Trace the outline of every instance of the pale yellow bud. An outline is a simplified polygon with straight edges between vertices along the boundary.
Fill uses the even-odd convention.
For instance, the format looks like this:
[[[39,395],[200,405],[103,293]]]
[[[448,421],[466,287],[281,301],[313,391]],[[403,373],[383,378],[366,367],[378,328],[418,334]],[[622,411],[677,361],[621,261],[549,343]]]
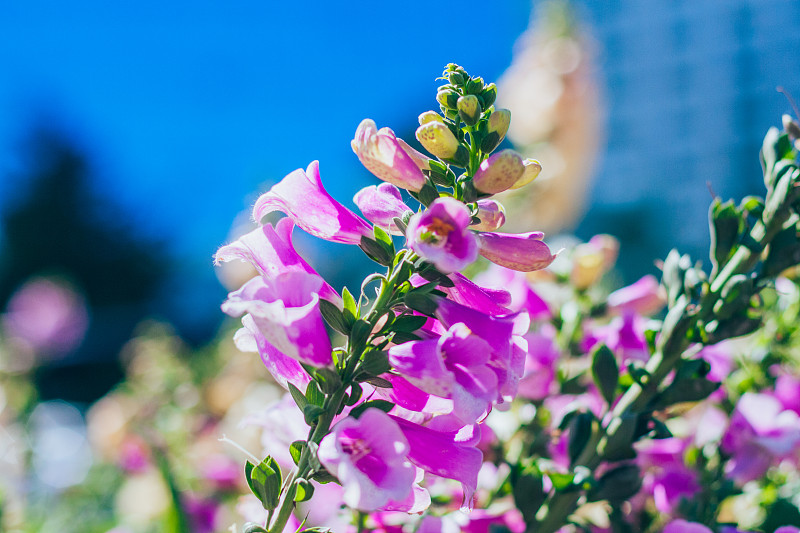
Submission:
[[[439,114],[434,111],[427,111],[419,115],[418,120],[420,125],[422,125],[431,122],[436,122],[443,123],[443,118]]]
[[[537,160],[531,159],[526,159],[522,162],[525,168],[523,175],[509,188],[514,189],[518,189],[534,181],[540,173],[542,169],[541,165]]]
[[[580,245],[575,248],[573,256],[573,266],[570,275],[571,282],[576,289],[585,289],[596,283],[605,272],[605,259],[601,251],[591,246],[585,245]]]
[[[416,136],[419,141],[427,151],[436,156],[443,159],[450,159],[454,157],[460,145],[458,141],[450,129],[444,123],[435,121],[431,121],[423,124],[416,130]]]

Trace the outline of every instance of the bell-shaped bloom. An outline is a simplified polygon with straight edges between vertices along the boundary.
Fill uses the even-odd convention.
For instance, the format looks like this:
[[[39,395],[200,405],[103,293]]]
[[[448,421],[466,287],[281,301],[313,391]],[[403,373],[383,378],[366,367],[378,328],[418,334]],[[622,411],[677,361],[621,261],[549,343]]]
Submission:
[[[511,304],[512,296],[509,292],[503,289],[486,288],[477,284],[460,273],[454,273],[449,276],[454,285],[453,287],[442,287],[442,290],[447,294],[449,299],[468,307],[480,310],[485,313],[491,315],[506,315],[511,312],[507,306]]]
[[[530,315],[531,320],[548,319],[552,316],[548,303],[538,294],[534,290],[525,273],[509,269],[492,263],[487,269],[475,276],[474,280],[483,287],[501,289],[510,294],[511,300],[507,305],[508,309],[513,312],[524,310]],[[479,309],[481,307],[472,306]]]
[[[242,317],[243,328],[239,329],[234,336],[234,343],[239,350],[245,352],[257,352],[260,356],[267,369],[276,381],[283,387],[288,390],[288,383],[292,384],[303,392],[310,381],[310,377],[297,360],[287,356],[270,343],[259,329],[252,316],[248,314]]]
[[[523,312],[513,314],[492,316],[478,310],[470,308],[445,298],[440,298],[437,303],[436,316],[447,329],[461,322],[474,334],[486,342],[491,348],[490,360],[488,364],[497,374],[499,395],[503,401],[510,401],[516,394],[519,381],[523,374],[527,349],[527,343],[522,336],[529,331],[530,320],[527,314]]]
[[[362,164],[377,177],[398,187],[418,192],[426,182],[426,178],[412,156],[408,154],[391,129],[387,128],[377,129],[375,122],[370,119],[365,119],[359,125],[351,145]]]
[[[358,419],[347,417],[338,422],[320,444],[318,454],[320,462],[334,475],[338,478],[344,488],[343,500],[350,507],[364,511],[377,510],[392,501],[404,501],[411,493],[416,477],[416,470],[408,460],[410,449],[409,442],[394,420],[382,411],[369,407]]]
[[[461,146],[458,140],[448,126],[442,122],[435,120],[431,120],[420,125],[416,131],[416,137],[425,149],[432,154],[443,159],[454,159]]]
[[[222,306],[224,312],[232,316],[238,316],[248,313],[252,318],[255,325],[267,341],[279,351],[294,359],[315,366],[332,366],[331,345],[319,307],[319,293],[323,285],[322,278],[303,272],[286,272],[270,280],[260,276],[252,279],[238,290],[229,294]]]
[[[522,175],[511,187],[511,189],[518,189],[530,183],[536,179],[542,170],[542,167],[538,160],[528,158],[523,161],[524,171]]]
[[[480,220],[479,224],[474,224],[470,227],[476,231],[493,231],[498,229],[504,225],[506,218],[503,206],[495,200],[491,199],[482,199],[477,201],[478,211],[477,216]]]
[[[475,174],[472,181],[475,188],[482,193],[495,194],[502,192],[512,187],[516,182],[522,178],[525,171],[522,156],[513,150],[507,149],[491,155],[489,158],[482,162]]]
[[[232,243],[220,248],[215,255],[215,263],[227,262],[236,259],[250,263],[263,276],[272,279],[285,272],[306,272],[313,275],[318,276],[317,272],[297,253],[292,242],[293,220],[287,217],[280,220],[274,227],[270,224],[266,224],[240,237]],[[320,297],[335,303],[341,302],[341,298],[338,294],[328,283],[324,282],[320,292]]]
[[[300,228],[314,236],[330,241],[351,244],[359,244],[362,236],[371,238],[373,234],[371,226],[367,222],[332,198],[323,187],[319,172],[319,161],[313,161],[305,171],[298,169],[288,175],[266,193],[258,198],[253,209],[253,218],[258,224],[266,214],[276,211],[283,212],[293,220]]]
[[[748,393],[741,396],[731,417],[730,425],[722,440],[721,449],[732,456],[727,466],[727,474],[737,482],[742,483],[757,479],[764,475],[769,467],[781,460],[795,455],[800,446],[800,417],[793,411],[784,408],[777,399],[765,393]]]
[[[547,332],[531,332],[525,335],[528,345],[528,352],[526,360],[524,374],[519,383],[518,395],[531,400],[541,400],[549,396],[553,390],[553,386],[556,381],[556,362],[560,353],[554,339],[555,332],[545,331]]]
[[[400,190],[395,186],[389,183],[383,183],[376,186],[369,186],[362,189],[354,196],[354,202],[368,220],[393,235],[402,235],[402,233],[394,222],[394,218],[402,218],[413,211],[402,201]]]
[[[473,495],[477,486],[478,475],[483,459],[483,453],[474,446],[480,440],[475,438],[475,433],[466,431],[440,431],[416,424],[395,416],[389,415],[399,426],[409,445],[408,458],[411,462],[431,474],[461,482],[464,494],[464,507],[471,507]],[[381,430],[372,430],[377,434]]]
[[[664,289],[653,275],[646,275],[634,283],[610,293],[607,300],[609,313],[620,314],[624,312],[634,312],[638,314],[648,316],[661,310],[666,302],[666,295]]]
[[[498,399],[498,376],[489,365],[491,349],[487,342],[475,335],[462,323],[457,323],[438,339],[412,341],[391,347],[388,352],[390,363],[403,377],[424,391],[453,400],[453,414],[466,424],[473,423],[488,412],[494,400]]]
[[[409,221],[406,233],[409,248],[433,264],[442,272],[448,274],[460,270],[476,260],[478,253],[478,243],[474,233],[468,229],[471,219],[468,208],[462,203],[450,197],[443,197],[435,200],[425,211],[415,214]]]
[[[511,234],[487,232],[477,234],[480,246],[480,254],[494,263],[516,271],[528,272],[545,268],[551,264],[556,256],[542,240],[545,235],[541,232],[533,232],[521,234]]]

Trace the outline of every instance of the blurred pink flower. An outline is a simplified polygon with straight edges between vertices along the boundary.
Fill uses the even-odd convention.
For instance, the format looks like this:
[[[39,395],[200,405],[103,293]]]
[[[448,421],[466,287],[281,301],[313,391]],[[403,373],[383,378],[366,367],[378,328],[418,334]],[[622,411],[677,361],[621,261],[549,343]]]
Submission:
[[[612,292],[607,299],[609,313],[618,314],[630,312],[648,316],[661,310],[666,302],[665,290],[654,276],[648,275],[641,278],[632,284]]]
[[[34,350],[42,354],[53,356],[63,355],[78,347],[84,337],[89,325],[89,316],[85,301],[81,295],[64,283],[54,279],[44,278],[34,278],[22,285],[10,298],[3,321],[3,326],[7,334],[27,344]]]

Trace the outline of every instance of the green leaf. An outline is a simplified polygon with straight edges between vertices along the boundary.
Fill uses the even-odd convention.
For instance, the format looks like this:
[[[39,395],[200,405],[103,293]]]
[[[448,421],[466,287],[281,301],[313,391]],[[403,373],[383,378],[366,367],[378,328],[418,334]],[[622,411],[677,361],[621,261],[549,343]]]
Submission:
[[[315,379],[319,385],[320,389],[326,394],[330,395],[334,394],[341,384],[342,383],[341,378],[337,371],[323,367],[317,369],[315,372]]]
[[[543,486],[543,480],[540,473],[528,470],[512,477],[513,486],[512,490],[514,501],[516,506],[522,514],[526,523],[530,523],[534,521],[534,517],[541,506],[544,502],[546,497]]]
[[[595,384],[608,405],[610,406],[614,401],[619,380],[619,368],[614,353],[604,344],[600,344],[593,350],[591,371]]]
[[[306,392],[305,396],[309,403],[321,407],[324,403],[325,399],[325,395],[321,391],[318,385],[314,380],[308,383]]]
[[[301,440],[297,440],[292,443],[289,448],[290,454],[293,460],[296,465],[298,464],[303,451],[307,444],[306,441]]]
[[[391,382],[383,378],[377,377],[371,377],[363,380],[363,381],[377,388],[394,388]]]
[[[265,510],[273,510],[277,507],[280,495],[280,491],[282,482],[282,477],[279,465],[272,457],[268,456],[258,465],[254,465],[251,461],[246,462],[245,469],[246,479],[251,490],[261,502]]]
[[[342,291],[343,307],[343,311],[349,311],[351,316],[353,317],[353,322],[357,318],[359,314],[357,308],[357,304],[354,298],[348,289],[345,286]]]
[[[303,478],[299,478],[296,482],[296,490],[294,498],[294,501],[299,502],[307,501],[311,499],[314,493],[314,487],[311,482]]]
[[[392,326],[392,331],[399,332],[412,333],[424,326],[428,319],[428,317],[415,315],[404,315],[396,318]]]
[[[386,251],[394,258],[395,252],[394,244],[390,235],[383,229],[376,225],[373,229],[373,233],[375,238],[375,242],[383,246]]]
[[[359,319],[354,324],[351,330],[350,337],[349,335],[351,349],[354,353],[358,353],[364,350],[370,335],[373,328],[372,324],[364,320]]]
[[[639,420],[639,415],[635,414],[630,414],[612,420],[609,425],[608,430],[610,436],[602,450],[599,450],[604,460],[611,462],[636,458],[636,453],[632,446],[635,438]]]
[[[249,522],[244,524],[243,533],[268,533],[268,531],[261,526],[255,523]]]
[[[391,366],[388,360],[388,354],[384,351],[371,350],[365,353],[359,366],[359,371],[370,376],[377,376],[391,370]]]
[[[363,235],[362,234],[360,243],[358,245],[368,257],[377,263],[383,266],[391,266],[394,258],[394,251],[393,246],[391,252],[381,244]]]
[[[356,404],[360,399],[362,395],[363,391],[362,387],[356,383],[351,384],[351,390],[348,396],[345,401],[345,405],[352,406]]]
[[[421,337],[412,333],[398,332],[393,334],[392,338],[392,342],[396,344],[400,344],[411,341],[421,340]]]
[[[406,294],[404,298],[404,304],[411,309],[428,316],[434,316],[438,305],[437,301],[426,291],[414,290]]]
[[[359,418],[362,413],[366,410],[370,408],[376,408],[388,413],[395,405],[394,403],[384,400],[372,400],[363,403],[359,405],[351,410],[350,415],[355,418]]]
[[[293,399],[298,407],[301,411],[308,405],[308,401],[304,394],[294,385],[291,383],[287,383],[289,391]]]
[[[592,435],[594,428],[595,417],[593,413],[589,412],[580,412],[571,420],[570,427],[570,431],[568,447],[568,454],[570,459],[570,463],[574,464],[577,459],[584,450]]]
[[[631,464],[625,464],[607,471],[597,482],[597,483],[587,494],[588,501],[595,501],[606,500],[613,504],[618,504],[623,502],[638,493],[642,485],[641,474],[637,465]]]
[[[326,410],[321,407],[313,404],[309,404],[304,407],[303,412],[304,419],[306,423],[310,426],[316,424],[317,420]]]
[[[327,300],[321,299],[319,301],[320,311],[325,321],[335,330],[345,335],[349,335],[351,323],[345,320],[343,313],[336,305]]]
[[[546,474],[551,481],[554,489],[558,491],[565,491],[569,489],[574,489],[573,481],[575,477],[573,473],[546,472]]]
[[[439,193],[435,186],[434,186],[429,183],[425,183],[418,193],[418,198],[421,204],[427,207],[435,200],[439,197]]]

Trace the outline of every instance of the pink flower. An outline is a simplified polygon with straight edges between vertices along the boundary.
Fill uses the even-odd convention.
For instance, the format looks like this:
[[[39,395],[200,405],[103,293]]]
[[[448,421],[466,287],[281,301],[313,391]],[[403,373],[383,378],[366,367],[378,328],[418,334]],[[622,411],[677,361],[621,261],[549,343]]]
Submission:
[[[680,519],[676,519],[668,523],[663,529],[663,533],[713,533],[711,529],[701,524]]]
[[[365,119],[359,124],[354,138],[351,142],[351,146],[363,165],[378,178],[399,187],[418,192],[426,182],[426,178],[414,158],[404,148],[391,129],[387,128],[377,129],[375,122],[370,119]],[[417,152],[418,157],[425,157]]]
[[[647,275],[630,285],[612,292],[607,299],[609,313],[622,314],[626,312],[632,312],[646,316],[657,312],[663,308],[666,302],[665,290],[654,276]]]
[[[349,416],[337,423],[329,434],[321,441],[318,453],[319,460],[331,473],[337,476],[345,490],[343,499],[348,506],[364,511],[373,511],[385,506],[392,500],[401,501],[407,498],[411,492],[416,476],[415,470],[407,458],[410,448],[408,441],[393,419],[378,409],[369,408],[357,419]]]
[[[513,270],[525,272],[543,269],[551,264],[556,257],[542,240],[545,235],[541,232],[533,232],[521,234],[512,234],[485,232],[477,234],[480,245],[480,254],[494,263]]]
[[[472,225],[472,229],[476,231],[495,231],[504,225],[506,218],[504,210],[501,204],[495,200],[491,199],[482,199],[477,201],[478,211],[477,216],[480,220],[480,223]]]
[[[411,213],[411,209],[403,202],[398,188],[390,183],[383,183],[377,186],[369,186],[362,189],[355,195],[354,202],[368,220],[379,226],[391,234],[402,235],[402,233],[394,222],[394,218],[403,218],[407,213]]]
[[[462,203],[450,197],[443,197],[435,200],[424,212],[414,215],[409,221],[406,234],[409,248],[433,264],[442,272],[447,274],[461,270],[475,260],[478,254],[478,244],[475,236],[468,228],[471,222],[471,218],[468,208]]]
[[[511,311],[518,311],[523,310],[527,311],[532,320],[548,319],[553,315],[546,301],[534,291],[525,273],[509,269],[498,265],[493,264],[474,278],[475,282],[488,289],[490,288],[501,289],[510,293],[511,301],[507,305]]]
[[[784,409],[777,399],[765,393],[748,393],[742,395],[731,417],[731,423],[720,445],[724,451],[732,456],[727,468],[728,475],[737,482],[743,483],[762,477],[773,463],[792,456],[800,446],[800,417],[793,411]]]
[[[468,278],[459,273],[454,273],[449,276],[450,280],[454,283],[454,287],[445,287],[441,289],[448,295],[448,298],[463,305],[474,309],[478,309],[490,315],[505,315],[511,312],[507,307],[512,301],[512,295],[504,289],[495,289],[483,287],[477,284]]]
[[[475,335],[462,323],[457,323],[438,339],[407,342],[389,349],[389,359],[392,365],[401,375],[424,391],[441,397],[453,399],[453,413],[465,423],[472,423],[489,411],[493,401],[498,398],[498,376],[489,365],[491,349],[487,342]]]
[[[638,460],[644,472],[643,486],[645,491],[649,492],[653,497],[655,506],[658,511],[669,514],[675,510],[682,499],[689,499],[701,490],[696,473],[686,466],[683,459],[684,453],[688,445],[686,441],[674,438],[641,441],[635,445],[639,453]]]
[[[555,363],[559,355],[559,351],[556,345],[552,334],[547,334],[540,332],[532,332],[525,335],[528,345],[528,351],[523,378],[519,381],[518,395],[531,400],[542,400],[550,395],[556,375],[555,368]]]
[[[316,366],[332,366],[331,345],[319,308],[319,293],[324,283],[320,277],[303,272],[285,272],[270,280],[260,276],[252,279],[237,291],[230,293],[221,308],[224,312],[232,316],[249,315],[258,332],[263,335],[265,341],[281,352],[296,360]]]
[[[305,172],[301,169],[295,170],[264,194],[259,197],[253,209],[253,219],[259,223],[265,215],[274,211],[280,211],[286,214],[301,228],[310,234],[329,241],[351,244],[359,244],[362,236],[371,238],[373,234],[371,226],[367,222],[332,198],[325,190],[320,179],[318,160],[310,164]]]
[[[240,237],[234,242],[220,248],[215,255],[215,264],[236,259],[250,263],[263,276],[273,279],[280,274],[287,272],[305,272],[318,276],[317,272],[296,252],[292,240],[292,234],[295,224],[291,218],[282,218],[274,227],[270,224],[266,224]],[[325,281],[320,290],[320,297],[339,304],[342,300],[338,293]]]

